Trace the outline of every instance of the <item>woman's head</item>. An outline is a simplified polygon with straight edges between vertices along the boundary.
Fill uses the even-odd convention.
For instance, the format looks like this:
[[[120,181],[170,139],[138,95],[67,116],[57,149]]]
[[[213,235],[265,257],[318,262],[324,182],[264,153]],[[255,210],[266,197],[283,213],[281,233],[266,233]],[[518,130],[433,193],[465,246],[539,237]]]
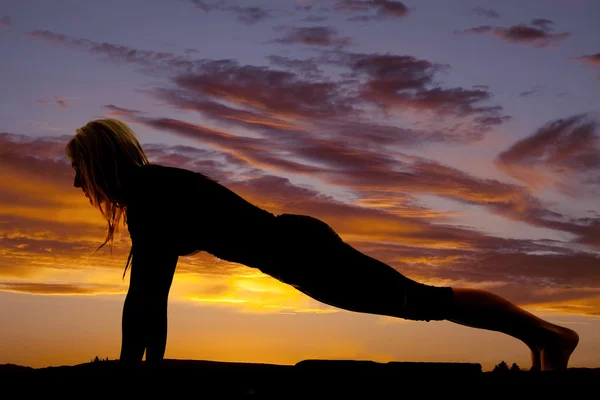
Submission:
[[[89,122],[77,130],[75,135],[68,143],[66,147],[67,156],[76,172],[74,187],[81,187],[93,206],[99,209],[108,222],[108,232],[106,240],[101,247],[108,242],[112,242],[113,235],[122,219],[126,201],[124,197],[124,185],[128,173],[133,167],[148,164],[148,160],[133,131],[124,122],[114,119],[97,119]]]

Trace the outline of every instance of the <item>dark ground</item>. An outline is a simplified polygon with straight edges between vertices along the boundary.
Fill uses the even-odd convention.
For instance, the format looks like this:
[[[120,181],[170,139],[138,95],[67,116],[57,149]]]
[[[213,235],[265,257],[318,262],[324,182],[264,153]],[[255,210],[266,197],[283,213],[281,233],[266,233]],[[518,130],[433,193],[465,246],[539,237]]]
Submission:
[[[529,393],[538,395],[542,393],[556,395],[566,389],[567,398],[597,397],[594,390],[600,382],[600,368],[573,368],[560,372],[482,372],[480,364],[454,363],[419,363],[403,362],[377,363],[369,361],[350,361],[306,360],[292,366],[265,364],[237,363],[185,360],[166,360],[162,367],[119,368],[117,361],[100,361],[71,366],[39,368],[22,367],[9,364],[0,365],[0,385],[4,392],[13,388],[22,395],[42,391],[45,395],[54,391],[60,395],[67,394],[71,389],[80,395],[112,395],[129,393],[148,394],[167,394],[183,393],[187,396],[215,398],[230,397],[263,397],[288,398],[293,397],[338,398],[342,397],[377,398],[410,398],[421,397],[430,398],[429,394],[445,392],[462,395],[470,391],[486,398],[501,394],[519,398],[524,389]],[[581,396],[574,394],[581,391]]]

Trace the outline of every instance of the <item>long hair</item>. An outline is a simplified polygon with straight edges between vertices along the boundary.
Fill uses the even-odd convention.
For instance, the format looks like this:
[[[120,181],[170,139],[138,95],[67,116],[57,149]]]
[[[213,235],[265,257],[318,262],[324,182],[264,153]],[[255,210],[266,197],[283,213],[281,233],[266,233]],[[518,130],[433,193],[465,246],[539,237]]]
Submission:
[[[99,209],[108,224],[105,241],[97,248],[95,253],[108,243],[112,253],[113,236],[119,229],[119,225],[126,223],[126,204],[123,198],[123,174],[133,167],[150,164],[134,133],[124,122],[114,119],[98,119],[89,122],[77,130],[75,135],[66,145],[67,156],[79,172],[83,189],[89,197],[93,206]],[[125,273],[133,252],[130,252],[125,271]]]

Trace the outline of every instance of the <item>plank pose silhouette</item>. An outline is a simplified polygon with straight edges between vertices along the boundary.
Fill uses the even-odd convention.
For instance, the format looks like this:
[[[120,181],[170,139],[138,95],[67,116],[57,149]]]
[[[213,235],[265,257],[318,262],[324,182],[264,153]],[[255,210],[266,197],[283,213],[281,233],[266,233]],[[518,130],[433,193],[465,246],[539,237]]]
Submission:
[[[159,363],[163,360],[167,341],[167,312],[168,296],[179,256],[205,251],[221,259],[255,268],[324,303],[346,310],[421,321],[446,320],[471,327],[502,332],[522,341],[531,351],[532,370],[566,370],[569,358],[580,340],[576,332],[541,319],[491,292],[466,288],[429,286],[409,279],[390,266],[359,251],[343,241],[329,225],[318,219],[305,215],[285,214],[275,215],[252,204],[211,178],[193,171],[150,163],[134,133],[124,122],[114,119],[97,119],[78,129],[65,148],[75,172],[74,186],[82,189],[92,206],[98,208],[109,224],[106,239],[100,248],[111,241],[120,224],[127,225],[132,245],[125,269],[131,264],[129,289],[123,306],[120,362],[124,365],[139,365],[145,355],[147,364]]]

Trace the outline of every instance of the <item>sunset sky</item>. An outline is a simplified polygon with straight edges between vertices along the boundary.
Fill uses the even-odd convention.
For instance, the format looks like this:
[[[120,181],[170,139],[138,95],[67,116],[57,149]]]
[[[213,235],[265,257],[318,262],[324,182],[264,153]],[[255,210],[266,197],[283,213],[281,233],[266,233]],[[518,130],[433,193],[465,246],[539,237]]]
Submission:
[[[594,0],[302,0],[3,0],[0,13],[0,362],[39,367],[82,363],[98,357],[119,358],[121,312],[129,277],[121,279],[131,241],[126,228],[121,229],[112,252],[105,248],[93,254],[104,238],[107,223],[73,184],[74,173],[63,150],[77,128],[94,118],[121,118],[135,131],[151,162],[203,172],[269,212],[308,214],[329,223],[345,241],[414,279],[429,284],[480,288],[492,291],[553,322],[577,330],[581,339],[569,366],[600,367],[600,1]],[[292,364],[310,358],[392,361],[449,361],[481,363],[486,371],[502,360],[529,367],[528,349],[512,337],[444,322],[417,322],[348,312],[324,305],[258,271],[202,253],[180,259],[170,298],[168,358]]]

